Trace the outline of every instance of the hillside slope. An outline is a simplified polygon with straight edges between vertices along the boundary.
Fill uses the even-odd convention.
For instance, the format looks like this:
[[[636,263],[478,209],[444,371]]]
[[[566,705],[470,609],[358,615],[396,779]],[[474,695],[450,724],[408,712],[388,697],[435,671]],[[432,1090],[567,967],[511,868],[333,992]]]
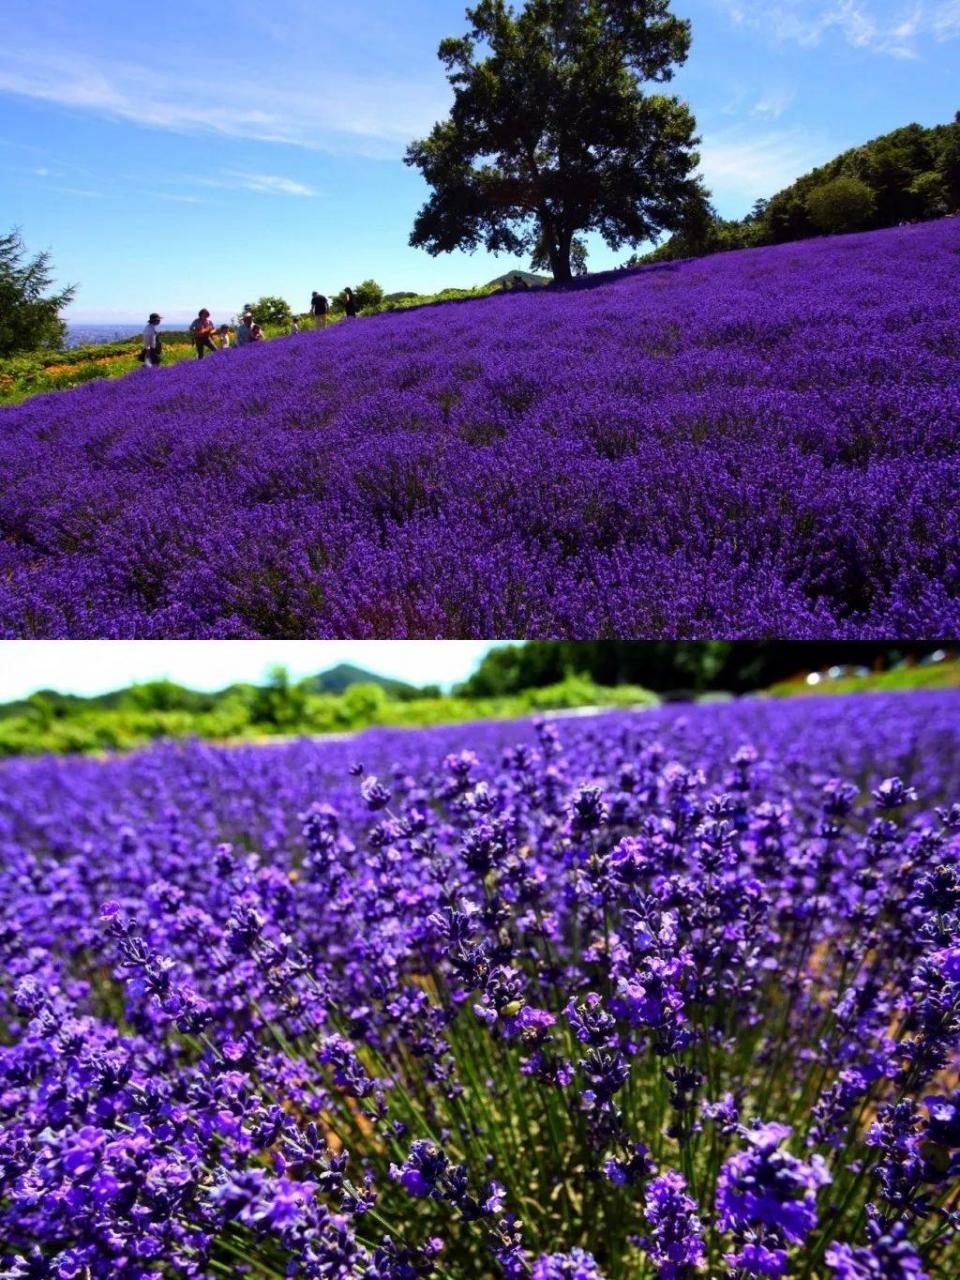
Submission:
[[[943,637],[960,635],[960,219],[643,269],[563,292],[523,293],[369,319],[180,367],[37,399],[0,413],[0,629],[5,636],[448,636]]]
[[[639,261],[648,262],[670,261],[720,252],[796,241],[823,234],[821,221],[811,210],[810,198],[837,179],[852,179],[867,192],[866,200],[855,200],[853,205],[833,201],[828,224],[833,231],[873,230],[938,218],[960,209],[960,111],[953,123],[926,128],[913,123],[847,150],[805,174],[767,200],[759,200],[751,213],[739,221],[720,218],[707,203],[688,217],[687,225]]]

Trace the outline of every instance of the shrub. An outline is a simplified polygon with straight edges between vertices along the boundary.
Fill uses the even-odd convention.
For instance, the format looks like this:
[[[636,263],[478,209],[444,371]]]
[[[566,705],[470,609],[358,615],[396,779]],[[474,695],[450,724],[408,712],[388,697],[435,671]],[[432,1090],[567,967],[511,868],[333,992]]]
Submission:
[[[926,171],[914,180],[909,189],[917,204],[917,216],[925,220],[942,216],[950,211],[949,196],[944,179],[941,174],[935,171]]]
[[[875,196],[870,187],[859,179],[842,176],[812,189],[806,197],[806,209],[813,224],[818,230],[830,234],[853,231],[867,225],[875,209]]]
[[[361,308],[368,308],[377,307],[382,303],[384,296],[383,289],[375,280],[367,279],[354,290],[356,301]]]
[[[260,298],[252,307],[253,314],[259,325],[288,326],[292,317],[292,312],[289,304],[282,298],[268,295]]]

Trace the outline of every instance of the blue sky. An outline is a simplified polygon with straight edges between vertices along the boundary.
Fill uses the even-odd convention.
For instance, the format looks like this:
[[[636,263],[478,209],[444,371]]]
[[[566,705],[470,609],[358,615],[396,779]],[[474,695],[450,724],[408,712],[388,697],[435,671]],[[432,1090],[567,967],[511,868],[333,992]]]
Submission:
[[[343,662],[420,685],[434,683],[447,687],[468,677],[493,644],[483,641],[115,641],[0,641],[0,703],[19,698],[43,688],[85,695],[107,692],[137,682],[167,678],[197,690],[216,690],[236,681],[259,681],[276,665],[284,665],[295,678],[306,677]]]
[[[104,0],[5,0],[0,55],[0,183],[4,192],[2,225],[19,224],[31,249],[52,248],[60,279],[80,282],[71,318],[88,321],[139,320],[156,307],[170,320],[184,319],[204,304],[225,318],[252,297],[277,292],[304,308],[313,287],[329,293],[373,275],[389,290],[477,284],[521,263],[480,253],[431,257],[407,246],[410,225],[427,192],[420,177],[400,163],[405,144],[445,114],[450,94],[435,51],[441,37],[465,31],[463,0],[296,0],[157,5]],[[960,58],[960,0],[675,0],[674,11],[694,21],[694,52],[674,84],[695,110],[703,140],[703,169],[720,211],[732,217],[836,152],[912,120],[932,124],[949,120],[958,106],[956,69]],[[595,245],[590,264],[598,270],[626,258]]]

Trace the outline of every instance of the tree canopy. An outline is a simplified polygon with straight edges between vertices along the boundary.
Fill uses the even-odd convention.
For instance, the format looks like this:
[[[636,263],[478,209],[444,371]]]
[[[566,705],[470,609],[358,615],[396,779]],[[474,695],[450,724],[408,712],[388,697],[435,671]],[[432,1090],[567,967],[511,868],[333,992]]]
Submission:
[[[845,152],[803,176],[768,200],[758,200],[750,214],[738,221],[721,219],[705,197],[691,202],[676,233],[645,260],[677,260],[727,250],[783,243],[829,233],[894,226],[902,222],[933,219],[960,208],[960,112],[952,123],[928,128],[913,123]]]
[[[74,296],[75,288],[69,287],[58,293],[50,293],[53,278],[50,253],[44,251],[29,259],[20,231],[16,228],[0,237],[0,357],[22,352],[59,348],[63,343],[66,327],[59,314]]]
[[[715,689],[743,692],[760,688],[803,671],[839,664],[887,665],[906,655],[927,651],[928,646],[908,644],[900,646],[882,642],[791,641],[774,643],[742,641],[532,641],[522,645],[508,644],[491,649],[471,677],[460,687],[463,693],[472,697],[506,696],[527,689],[557,684],[569,671],[586,677],[601,686],[638,685],[661,693],[682,689],[699,692]]]
[[[434,192],[417,216],[410,242],[434,254],[483,245],[492,252],[532,253],[549,263],[556,281],[570,281],[572,248],[579,233],[597,232],[611,248],[638,244],[679,224],[683,208],[698,193],[695,124],[691,111],[677,97],[643,91],[644,83],[666,83],[688,56],[691,25],[671,14],[669,0],[529,0],[518,12],[505,0],[483,0],[466,12],[472,29],[465,37],[443,40],[438,51],[455,94],[450,116],[407,150],[406,163],[419,169]]]
[[[828,234],[852,231],[865,227],[875,212],[876,202],[873,189],[860,179],[842,175],[812,189],[806,197],[806,209],[813,226]]]
[[[354,301],[361,310],[373,307],[379,307],[385,299],[383,288],[373,279],[368,279],[353,288]],[[346,302],[346,291],[342,290],[333,300],[333,307],[335,311],[344,311]],[[408,296],[412,297],[417,295],[393,295],[396,296]]]
[[[289,324],[292,314],[290,304],[284,299],[278,296],[266,295],[256,301],[252,309],[256,321],[261,324],[281,326]]]

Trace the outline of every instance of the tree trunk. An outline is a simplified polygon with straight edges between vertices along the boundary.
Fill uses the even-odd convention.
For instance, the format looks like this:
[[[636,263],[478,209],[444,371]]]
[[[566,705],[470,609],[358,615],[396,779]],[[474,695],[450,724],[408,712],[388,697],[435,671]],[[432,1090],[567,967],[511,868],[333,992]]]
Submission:
[[[572,281],[571,257],[573,233],[560,232],[556,240],[551,237],[549,245],[550,261],[555,283],[568,283]]]

